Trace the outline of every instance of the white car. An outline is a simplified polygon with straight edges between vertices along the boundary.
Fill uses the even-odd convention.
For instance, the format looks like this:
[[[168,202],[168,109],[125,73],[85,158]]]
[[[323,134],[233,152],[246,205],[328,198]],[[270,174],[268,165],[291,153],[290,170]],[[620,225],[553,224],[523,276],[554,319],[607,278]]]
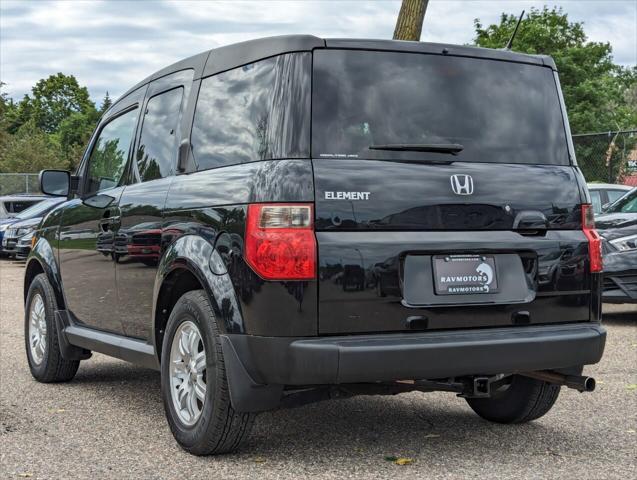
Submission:
[[[600,214],[603,210],[603,206],[613,203],[626,193],[631,190],[631,186],[617,184],[597,183],[589,183],[587,185],[591,198],[594,211],[595,214]]]
[[[42,195],[14,194],[12,195],[0,196],[0,219],[9,218],[13,217],[17,214],[29,207],[50,197]]]

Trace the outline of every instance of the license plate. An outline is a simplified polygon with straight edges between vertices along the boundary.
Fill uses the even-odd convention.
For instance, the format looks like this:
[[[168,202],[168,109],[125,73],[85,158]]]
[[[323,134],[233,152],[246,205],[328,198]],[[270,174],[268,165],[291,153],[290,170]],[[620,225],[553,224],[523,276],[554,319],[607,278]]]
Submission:
[[[433,257],[433,265],[435,292],[438,295],[457,295],[478,294],[497,293],[498,289],[495,260],[493,256],[485,255],[438,255]]]

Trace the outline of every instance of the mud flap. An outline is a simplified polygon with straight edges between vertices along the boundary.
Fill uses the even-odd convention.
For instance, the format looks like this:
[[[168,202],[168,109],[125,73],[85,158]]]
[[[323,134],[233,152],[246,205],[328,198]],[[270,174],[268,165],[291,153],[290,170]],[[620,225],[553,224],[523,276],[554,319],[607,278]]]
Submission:
[[[283,385],[265,385],[256,383],[245,368],[234,347],[230,341],[224,334],[220,336],[231,402],[235,411],[243,413],[252,412],[260,412],[275,409],[280,406],[283,390]]]
[[[66,360],[86,360],[92,356],[92,351],[70,344],[66,336],[65,331],[66,326],[68,326],[68,321],[66,318],[66,311],[60,310],[56,310],[54,313],[54,321],[55,321],[58,339],[58,343],[61,356]]]

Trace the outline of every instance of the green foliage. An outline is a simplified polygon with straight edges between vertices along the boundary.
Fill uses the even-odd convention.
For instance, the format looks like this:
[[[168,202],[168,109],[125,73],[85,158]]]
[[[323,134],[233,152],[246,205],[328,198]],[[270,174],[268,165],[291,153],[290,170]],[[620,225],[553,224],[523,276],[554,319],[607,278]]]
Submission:
[[[55,133],[66,118],[75,113],[81,113],[96,118],[96,111],[94,103],[90,100],[88,91],[86,87],[80,87],[75,77],[59,73],[38,81],[32,89],[33,98],[29,100],[33,109],[31,118],[35,121],[38,127],[47,133]]]
[[[105,94],[104,98],[103,98],[101,106],[99,110],[100,115],[104,114],[112,105],[113,103],[108,92],[108,90]]]
[[[548,55],[553,57],[557,66],[573,133],[629,129],[637,127],[637,68],[627,69],[613,63],[610,43],[588,42],[582,23],[569,21],[562,9],[545,7],[541,10],[532,8],[522,21],[512,46],[513,50],[525,53]],[[501,48],[505,46],[513,31],[518,18],[517,14],[502,14],[499,24],[483,26],[477,18],[475,22],[476,36],[473,42],[480,47]]]
[[[5,150],[10,137],[8,130],[9,123],[8,119],[8,115],[10,111],[14,108],[13,103],[8,97],[6,93],[0,90],[0,152],[0,158],[2,158],[2,154]],[[0,82],[0,89],[1,89],[4,83]]]
[[[61,168],[73,170],[77,167],[92,133],[102,113],[90,99],[86,87],[80,87],[75,77],[59,73],[38,81],[30,93],[16,103],[4,93],[0,93],[0,172],[36,172],[43,168]],[[107,93],[101,107],[112,103]]]
[[[98,119],[96,111],[89,114],[78,112],[74,112],[63,120],[54,136],[69,169],[76,167],[81,159],[85,148],[91,136]]]
[[[126,150],[120,148],[118,139],[108,140],[104,142],[100,142],[101,136],[95,148],[91,153],[90,172],[90,178],[95,179],[102,183],[111,183],[116,184],[123,172],[126,162]]]
[[[9,138],[5,147],[0,155],[0,173],[20,172],[25,173],[36,173],[45,168],[65,168],[66,166],[58,146],[51,139],[48,135],[38,128],[34,121],[30,120],[19,128],[16,133]]]

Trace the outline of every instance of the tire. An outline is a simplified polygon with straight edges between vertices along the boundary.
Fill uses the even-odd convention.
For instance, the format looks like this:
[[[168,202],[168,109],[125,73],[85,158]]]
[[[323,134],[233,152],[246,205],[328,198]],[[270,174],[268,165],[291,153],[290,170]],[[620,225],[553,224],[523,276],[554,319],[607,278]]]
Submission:
[[[184,450],[196,455],[220,454],[235,451],[249,435],[256,414],[235,412],[231,405],[227,377],[219,334],[218,324],[206,294],[202,289],[185,293],[176,303],[169,317],[162,345],[161,372],[161,389],[166,416],[171,430],[176,440]],[[199,415],[184,419],[186,408],[178,409],[180,387],[185,386],[190,380],[192,392],[197,390],[194,385],[199,385],[201,378],[205,384],[205,391],[202,402],[197,396],[193,411],[199,410]],[[176,365],[188,366],[197,364],[196,359],[203,351],[205,356],[205,373],[197,373],[192,369],[189,374],[179,366],[179,373],[185,378],[177,378],[173,373]],[[190,349],[194,356],[181,354],[180,338],[185,335],[190,340],[188,333],[195,331],[200,337],[195,342],[197,346]],[[188,405],[189,399],[188,394],[183,394],[182,397]],[[197,378],[193,380],[195,373]]]
[[[525,423],[541,417],[551,409],[557,400],[560,390],[560,386],[523,376],[514,375],[509,385],[501,392],[495,392],[492,398],[467,398],[468,405],[481,417],[492,422],[507,424]]]
[[[66,360],[62,357],[59,346],[58,334],[54,314],[57,307],[54,292],[45,274],[38,274],[33,280],[29,287],[25,309],[25,346],[29,367],[32,375],[37,381],[45,383],[62,382],[70,381],[75,375],[79,367],[79,360]],[[39,344],[41,348],[31,348],[31,344],[34,339],[43,339]],[[32,309],[38,310],[38,314],[32,317]],[[32,318],[34,326],[33,330],[29,330]]]

